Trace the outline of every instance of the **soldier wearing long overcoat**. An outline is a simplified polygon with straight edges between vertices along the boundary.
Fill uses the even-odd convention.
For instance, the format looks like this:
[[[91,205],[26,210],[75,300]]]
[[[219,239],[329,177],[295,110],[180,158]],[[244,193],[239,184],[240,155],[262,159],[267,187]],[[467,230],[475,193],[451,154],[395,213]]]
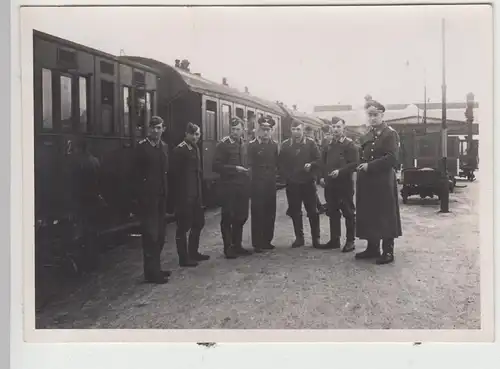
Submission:
[[[160,138],[165,129],[164,122],[161,117],[153,116],[149,124],[150,132],[149,136],[137,145],[135,159],[135,176],[138,201],[138,211],[141,224],[144,268],[144,275],[147,282],[161,284],[166,283],[170,272],[161,270],[161,263],[160,256],[165,243],[166,227],[166,203],[168,191],[167,179],[168,169],[168,147]]]
[[[251,172],[251,226],[252,242],[255,252],[259,253],[265,250],[271,250],[275,248],[271,243],[274,236],[276,213],[276,181],[279,149],[277,144],[271,137],[271,132],[276,122],[269,115],[258,120],[260,134],[249,143],[248,152],[248,164]]]
[[[387,125],[383,120],[384,106],[376,101],[372,100],[365,103],[365,108],[371,128],[361,139],[361,163],[357,169],[356,205],[357,209],[356,234],[358,238],[367,240],[368,244],[366,250],[355,255],[357,259],[377,258],[377,264],[386,264],[394,261],[394,239],[403,235],[402,231],[395,170],[398,164],[399,136],[396,131]],[[382,240],[382,255],[380,255],[380,244]]]
[[[197,144],[200,137],[200,128],[196,125],[190,122],[186,126],[185,138],[181,143],[177,145],[173,151],[172,166],[171,172],[174,174],[175,181],[174,190],[175,211],[177,224],[176,237],[176,243],[179,260],[180,267],[196,267],[199,261],[209,260],[209,256],[199,253],[200,234],[205,224],[202,193],[202,179],[201,158],[199,149]],[[189,237],[187,240],[187,233],[189,230]]]

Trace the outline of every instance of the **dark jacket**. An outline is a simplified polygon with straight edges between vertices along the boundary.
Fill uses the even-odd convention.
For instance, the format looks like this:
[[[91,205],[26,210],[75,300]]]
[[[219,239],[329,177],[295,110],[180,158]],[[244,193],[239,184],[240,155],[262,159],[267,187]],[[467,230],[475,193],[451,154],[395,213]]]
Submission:
[[[359,149],[352,140],[346,137],[342,137],[339,141],[333,140],[322,150],[322,160],[323,178],[327,181],[352,180],[352,174],[356,169],[356,168],[359,163]],[[333,170],[339,170],[339,175],[335,179],[328,176]]]
[[[173,189],[174,199],[176,208],[182,207],[189,203],[196,202],[202,205],[202,173],[200,155],[198,146],[185,141],[183,141],[174,148],[171,163],[171,172],[173,175],[175,185]]]
[[[310,182],[315,180],[315,175],[319,174],[320,164],[320,152],[314,140],[304,136],[300,142],[296,142],[293,138],[288,139],[283,142],[279,155],[279,159],[278,162],[280,174],[287,183],[296,183],[298,184]],[[311,170],[308,172],[303,168],[306,163],[311,163]]]
[[[362,239],[373,239],[394,238],[402,235],[397,183],[395,173],[395,168],[398,162],[399,144],[399,136],[395,130],[387,126],[378,135],[373,131],[368,132],[362,139],[362,154],[361,161],[368,164],[367,171],[358,171],[356,198],[357,214],[356,235]]]
[[[258,185],[262,182],[271,183],[275,185],[276,181],[278,160],[279,151],[277,143],[271,139],[266,144],[258,138],[256,138],[249,143],[248,148],[248,165],[251,170],[251,174],[252,184]]]
[[[222,183],[231,184],[247,185],[249,182],[249,177],[248,173],[242,172],[238,172],[236,169],[237,166],[241,166],[247,168],[247,161],[246,146],[241,139],[239,143],[228,136],[222,139],[217,145],[215,150],[212,168],[214,172],[219,173]]]
[[[140,141],[136,149],[135,164],[136,192],[140,208],[147,210],[148,208],[158,206],[159,199],[166,199],[168,192],[167,176],[169,167],[168,162],[168,147],[162,140],[157,147],[148,139]]]

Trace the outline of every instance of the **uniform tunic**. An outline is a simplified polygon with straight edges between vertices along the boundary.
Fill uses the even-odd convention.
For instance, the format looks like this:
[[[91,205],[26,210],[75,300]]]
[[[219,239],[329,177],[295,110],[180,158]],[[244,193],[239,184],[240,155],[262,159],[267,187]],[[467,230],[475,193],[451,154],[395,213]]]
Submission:
[[[362,146],[362,154],[361,161],[368,164],[367,171],[359,171],[357,177],[356,205],[357,211],[356,234],[358,238],[369,240],[392,239],[402,235],[395,168],[398,162],[399,142],[399,136],[395,130],[387,126],[378,134],[373,129],[361,138]]]
[[[138,201],[138,213],[141,223],[143,244],[144,266],[144,272],[146,279],[152,278],[161,277],[160,255],[165,242],[166,222],[165,216],[166,212],[166,202],[168,190],[167,184],[168,162],[168,147],[162,140],[157,147],[150,139],[145,139],[138,144],[136,151],[135,161],[136,185]]]
[[[353,241],[355,231],[354,227],[355,221],[355,207],[353,202],[354,190],[352,174],[359,162],[358,148],[350,138],[343,137],[339,140],[332,140],[329,145],[324,148],[322,152],[323,176],[325,180],[325,198],[327,202],[327,214],[332,220],[333,233],[331,237],[339,237],[341,232],[340,225],[340,210],[346,220],[347,236],[347,240]],[[329,177],[329,173],[337,169],[340,172],[336,178]]]
[[[316,198],[317,191],[315,181],[315,176],[319,167],[320,159],[320,152],[314,140],[304,136],[301,141],[297,142],[292,138],[288,139],[283,142],[281,150],[279,154],[279,168],[281,176],[286,182],[286,193],[289,207],[287,213],[291,218],[300,217],[302,213],[301,209],[303,202],[309,218],[318,214]],[[306,171],[304,167],[306,163],[310,163],[311,167],[310,171]]]
[[[248,152],[248,160],[251,171],[251,224],[252,242],[254,247],[259,247],[263,245],[270,244],[274,236],[275,221],[276,215],[276,182],[278,158],[278,144],[271,139],[267,142],[264,142],[258,138],[249,143]]]

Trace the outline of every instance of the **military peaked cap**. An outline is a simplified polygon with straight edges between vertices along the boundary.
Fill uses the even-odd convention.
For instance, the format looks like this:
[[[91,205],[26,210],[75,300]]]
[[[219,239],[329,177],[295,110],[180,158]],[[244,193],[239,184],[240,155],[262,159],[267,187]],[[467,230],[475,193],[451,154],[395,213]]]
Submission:
[[[385,113],[385,106],[383,105],[379,102],[375,100],[371,100],[366,102],[365,107],[364,105],[365,110],[368,110],[369,108],[373,108],[378,111],[383,113],[384,111]]]
[[[150,120],[149,125],[151,127],[153,127],[161,124],[164,125],[164,121],[161,117],[157,116],[153,116]]]
[[[267,116],[259,118],[258,123],[262,128],[270,128],[274,127],[276,123],[275,123],[274,119],[271,116],[267,115]]]

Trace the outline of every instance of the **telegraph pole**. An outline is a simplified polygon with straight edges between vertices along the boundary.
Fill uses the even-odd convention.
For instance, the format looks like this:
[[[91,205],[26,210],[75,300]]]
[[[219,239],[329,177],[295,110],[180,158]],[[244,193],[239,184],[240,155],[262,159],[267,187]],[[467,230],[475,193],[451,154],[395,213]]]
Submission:
[[[442,124],[441,128],[442,136],[441,134],[442,141],[441,147],[442,149],[442,191],[440,200],[440,213],[449,213],[449,184],[447,168],[447,140],[448,136],[447,129],[447,119],[446,96],[446,58],[445,35],[445,20],[443,17],[442,22]]]

